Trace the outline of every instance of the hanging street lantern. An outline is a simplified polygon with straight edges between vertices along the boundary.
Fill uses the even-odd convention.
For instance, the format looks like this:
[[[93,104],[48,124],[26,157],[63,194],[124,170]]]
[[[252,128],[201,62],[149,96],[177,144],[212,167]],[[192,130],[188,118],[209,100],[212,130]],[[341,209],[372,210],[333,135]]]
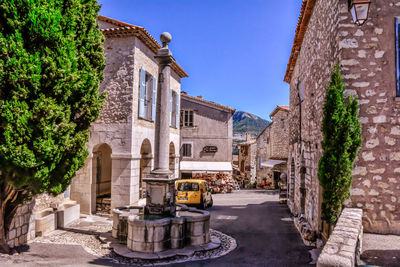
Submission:
[[[371,3],[371,0],[348,0],[348,4],[349,10],[351,14],[356,25],[360,26],[364,24],[368,17],[369,8]]]

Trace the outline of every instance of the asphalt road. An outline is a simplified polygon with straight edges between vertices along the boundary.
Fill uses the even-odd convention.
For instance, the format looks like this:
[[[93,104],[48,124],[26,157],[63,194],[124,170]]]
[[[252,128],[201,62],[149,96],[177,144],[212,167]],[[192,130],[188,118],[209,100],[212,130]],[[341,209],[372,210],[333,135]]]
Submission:
[[[287,206],[278,202],[278,195],[270,191],[255,190],[249,191],[245,190],[227,194],[221,194],[213,195],[214,201],[214,207],[210,208],[211,216],[211,228],[218,230],[235,238],[238,246],[235,250],[220,258],[216,259],[175,264],[174,266],[301,266],[310,266],[311,258],[309,250],[302,242],[299,234],[296,230],[291,219]],[[23,253],[12,255],[0,254],[0,266],[100,266],[128,266],[121,264],[117,264],[105,258],[98,258],[88,253],[79,245],[44,244],[35,242],[23,249]]]
[[[173,266],[288,266],[310,266],[311,257],[308,249],[303,243],[299,234],[295,228],[291,219],[287,206],[278,202],[278,195],[270,191],[255,190],[249,191],[240,191],[229,194],[223,194],[213,195],[214,201],[214,207],[210,208],[211,214],[211,228],[225,233],[235,238],[238,245],[236,249],[225,256],[217,259],[177,264]]]

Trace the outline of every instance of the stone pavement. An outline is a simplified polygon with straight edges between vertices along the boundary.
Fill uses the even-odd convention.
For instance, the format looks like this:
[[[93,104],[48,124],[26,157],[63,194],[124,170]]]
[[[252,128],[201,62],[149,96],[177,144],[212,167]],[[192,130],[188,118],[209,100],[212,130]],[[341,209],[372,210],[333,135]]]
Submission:
[[[400,266],[400,236],[390,235],[383,235],[364,233],[363,238],[362,250],[361,259],[361,263],[366,265],[383,266]]]
[[[214,201],[214,207],[208,210],[211,212],[211,227],[216,230],[221,231],[235,238],[238,246],[235,250],[223,257],[213,260],[209,260],[176,264],[173,266],[289,266],[314,266],[309,264],[311,262],[310,249],[304,245],[299,234],[295,228],[286,204],[279,204],[277,192],[260,190],[242,190],[229,194],[221,194],[213,195]]]

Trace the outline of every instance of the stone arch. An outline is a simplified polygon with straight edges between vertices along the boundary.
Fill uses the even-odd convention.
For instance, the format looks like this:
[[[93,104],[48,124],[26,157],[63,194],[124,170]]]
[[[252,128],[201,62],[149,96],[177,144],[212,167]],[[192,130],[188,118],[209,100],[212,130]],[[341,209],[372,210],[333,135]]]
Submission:
[[[112,150],[108,144],[104,143],[100,143],[93,147],[92,154],[93,152],[92,163],[92,212],[106,213],[110,213],[111,203],[112,174],[112,162],[111,158]]]
[[[176,157],[175,146],[173,142],[170,142],[169,147],[169,170],[174,173],[175,173],[175,159]]]
[[[140,156],[140,161],[139,182],[139,198],[143,198],[143,193],[146,188],[146,186],[144,182],[143,183],[143,178],[148,174],[150,173],[151,169],[151,163],[153,158],[152,154],[152,150],[150,142],[148,138],[144,139],[141,145],[140,152],[141,158]]]

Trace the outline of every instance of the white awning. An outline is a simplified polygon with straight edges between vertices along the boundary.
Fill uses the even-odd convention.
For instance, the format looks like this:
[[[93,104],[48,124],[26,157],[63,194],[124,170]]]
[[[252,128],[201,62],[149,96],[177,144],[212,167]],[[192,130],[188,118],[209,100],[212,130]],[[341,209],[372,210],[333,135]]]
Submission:
[[[265,162],[263,162],[260,164],[264,167],[272,168],[276,165],[284,163],[286,163],[286,161],[278,160],[269,160]]]
[[[230,162],[216,162],[196,161],[181,161],[180,164],[180,170],[183,171],[232,171],[232,163]]]

